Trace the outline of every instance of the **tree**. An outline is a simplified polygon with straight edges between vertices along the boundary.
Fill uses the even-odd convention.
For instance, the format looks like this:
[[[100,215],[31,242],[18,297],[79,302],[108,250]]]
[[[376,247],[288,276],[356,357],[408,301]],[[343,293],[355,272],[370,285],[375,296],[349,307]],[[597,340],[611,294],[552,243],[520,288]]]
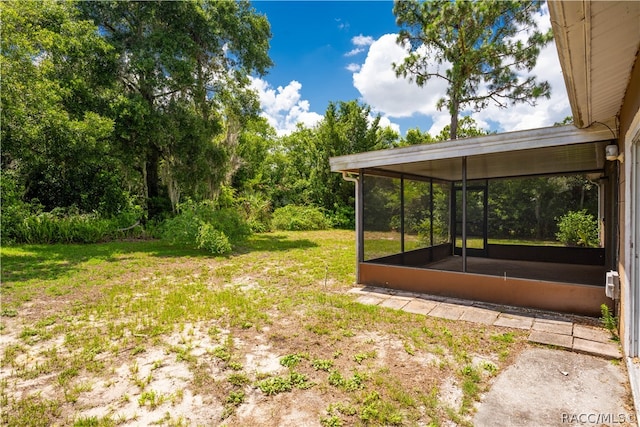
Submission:
[[[503,108],[510,104],[525,102],[534,105],[537,98],[550,96],[550,86],[548,82],[537,82],[534,76],[521,79],[515,71],[531,71],[535,65],[539,52],[552,38],[551,31],[544,34],[539,31],[533,15],[541,9],[541,1],[461,1],[439,0],[429,1],[405,0],[395,2],[393,10],[401,30],[398,37],[398,43],[409,48],[409,53],[401,64],[394,64],[397,75],[408,78],[422,88],[432,78],[444,79],[448,85],[445,97],[439,100],[437,108],[446,107],[451,117],[450,128],[450,139],[458,139],[458,117],[468,106],[480,111],[492,102]]]
[[[1,111],[2,171],[9,171],[23,192],[20,196],[28,201],[35,200],[46,209],[74,206],[82,211],[98,211],[108,214],[118,212],[126,202],[126,195],[122,187],[119,162],[111,153],[110,139],[114,128],[114,122],[102,113],[114,84],[114,57],[112,49],[99,35],[96,27],[89,21],[81,20],[71,2],[16,1],[0,3],[3,23],[1,27],[2,53],[0,60],[2,71]]]
[[[244,133],[241,140],[240,152],[245,159],[255,159],[255,166],[249,161],[241,167],[234,182],[236,188],[252,191],[263,191],[271,202],[273,209],[290,204],[310,205],[322,208],[334,218],[334,223],[340,226],[353,226],[354,194],[353,184],[342,179],[340,175],[330,172],[329,157],[392,147],[398,136],[392,129],[380,127],[380,117],[372,117],[370,107],[354,101],[343,102],[330,103],[322,120],[313,128],[308,128],[300,124],[291,134],[276,138],[273,129],[263,129],[268,125],[256,122],[252,125],[253,131]]]
[[[434,137],[427,132],[422,133],[419,129],[409,129],[405,137],[399,142],[398,146],[405,146],[421,144],[430,144],[449,140],[455,138],[451,138],[450,125],[446,125],[439,134]],[[463,138],[486,135],[489,133],[481,128],[479,128],[475,120],[470,116],[463,116],[458,123],[457,137]]]
[[[226,169],[230,156],[225,147],[236,143],[238,118],[244,113],[236,101],[248,98],[248,74],[255,73],[262,75],[272,63],[267,54],[271,33],[266,17],[256,14],[247,1],[190,0],[177,2],[82,2],[78,5],[85,15],[98,25],[103,36],[114,48],[118,56],[118,75],[123,93],[112,106],[116,116],[116,135],[120,149],[144,181],[144,192],[148,200],[150,216],[158,212],[167,200],[161,182],[167,183],[174,199],[184,190],[196,194],[204,192],[214,193],[217,186],[227,178]],[[257,111],[256,102],[247,102],[248,109],[252,114]]]

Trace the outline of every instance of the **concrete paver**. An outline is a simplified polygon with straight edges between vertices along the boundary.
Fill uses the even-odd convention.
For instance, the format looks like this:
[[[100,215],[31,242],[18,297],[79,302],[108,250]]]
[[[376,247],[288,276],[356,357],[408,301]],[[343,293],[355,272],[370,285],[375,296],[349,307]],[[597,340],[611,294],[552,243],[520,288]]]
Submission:
[[[409,293],[397,294],[389,290],[378,292],[370,288],[362,288],[357,299],[361,303],[378,305],[424,315],[496,326],[530,330],[528,340],[534,343],[549,345],[569,351],[547,348],[532,348],[525,350],[514,364],[499,374],[491,388],[476,405],[477,410],[473,419],[473,425],[499,427],[557,425],[573,425],[585,416],[611,421],[622,426],[638,425],[635,415],[624,402],[625,394],[623,370],[605,359],[622,359],[619,345],[611,340],[610,333],[604,329],[586,325],[596,325],[587,320],[543,312],[532,313],[522,310],[530,316],[523,316],[514,308],[467,301],[463,302],[423,294]]]
[[[452,320],[458,320],[462,316],[464,312],[466,307],[452,304],[448,303],[440,303],[428,314],[433,317],[437,317]]]
[[[447,298],[443,301],[450,304],[452,304],[462,306],[469,306],[473,305],[474,302],[470,300],[465,300],[453,298]]]
[[[574,337],[592,341],[605,342],[610,341],[611,336],[609,332],[603,329],[599,329],[587,326],[575,324],[573,333]]]
[[[372,295],[362,295],[356,299],[356,301],[362,304],[373,305],[377,305],[387,298],[382,298]]]
[[[530,317],[514,315],[505,313],[501,313],[497,320],[492,324],[495,326],[507,327],[519,329],[530,329],[533,323],[533,318]]]
[[[558,334],[568,335],[572,335],[573,329],[573,323],[570,322],[541,319],[536,318],[533,323],[532,330]]]
[[[567,335],[543,331],[537,330],[532,330],[528,339],[529,341],[542,344],[572,349],[573,345],[573,338],[571,335]]]
[[[497,311],[475,307],[467,307],[462,315],[459,320],[488,325],[492,325],[497,319],[500,313]]]
[[[379,304],[380,306],[390,308],[397,309],[401,309],[408,304],[411,300],[410,298],[402,297],[393,297],[393,296],[383,301]]]
[[[621,359],[622,357],[618,344],[613,342],[604,343],[602,342],[593,341],[575,337],[573,341],[573,351],[603,357],[610,359]]]
[[[403,307],[403,311],[419,314],[428,315],[439,303],[434,302],[421,299],[414,299],[407,304]]]
[[[412,292],[400,290],[392,290],[394,291],[390,294],[395,297],[402,298],[412,299],[416,298],[419,294]]]

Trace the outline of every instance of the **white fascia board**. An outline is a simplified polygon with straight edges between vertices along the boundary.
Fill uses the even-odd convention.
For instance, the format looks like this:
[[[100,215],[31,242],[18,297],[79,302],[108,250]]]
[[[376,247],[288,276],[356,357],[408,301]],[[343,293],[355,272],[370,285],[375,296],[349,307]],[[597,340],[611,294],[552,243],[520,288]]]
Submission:
[[[579,129],[572,125],[558,126],[528,130],[488,135],[432,144],[417,145],[406,147],[361,153],[330,158],[331,171],[337,172],[379,167],[427,161],[467,157],[489,154],[585,143],[616,139],[617,135],[604,125],[596,124],[586,129]]]

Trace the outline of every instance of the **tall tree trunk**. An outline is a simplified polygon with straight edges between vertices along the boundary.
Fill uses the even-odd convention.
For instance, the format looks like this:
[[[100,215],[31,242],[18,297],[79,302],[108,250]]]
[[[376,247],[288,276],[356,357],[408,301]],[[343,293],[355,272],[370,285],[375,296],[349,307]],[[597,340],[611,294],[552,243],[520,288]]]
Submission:
[[[147,215],[150,219],[155,217],[162,213],[166,209],[163,202],[160,198],[160,179],[159,170],[160,154],[159,150],[152,145],[148,148],[146,162],[146,174],[147,196]]]
[[[148,198],[151,199],[155,198],[159,196],[159,153],[157,149],[153,146],[148,148],[146,163],[146,176],[147,184]]]
[[[452,100],[451,109],[450,114],[451,112],[450,133],[450,140],[457,140],[458,123],[459,107],[459,100]]]

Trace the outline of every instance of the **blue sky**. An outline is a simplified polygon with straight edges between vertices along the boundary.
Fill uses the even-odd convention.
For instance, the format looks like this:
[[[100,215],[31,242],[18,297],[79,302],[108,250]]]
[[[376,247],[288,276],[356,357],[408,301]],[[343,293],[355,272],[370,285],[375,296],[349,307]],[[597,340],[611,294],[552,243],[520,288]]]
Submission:
[[[448,114],[435,110],[435,104],[445,89],[443,82],[430,81],[425,88],[420,88],[401,78],[396,78],[391,66],[391,62],[400,62],[405,52],[395,41],[398,30],[392,10],[393,1],[269,1],[262,0],[251,2],[257,12],[266,15],[271,25],[272,36],[269,54],[275,64],[267,75],[253,80],[253,86],[259,94],[264,115],[281,135],[293,131],[298,121],[312,127],[323,115],[329,102],[347,101],[356,99],[369,105],[383,117],[383,122],[403,134],[409,129],[416,128],[436,134],[449,122]],[[545,48],[539,57],[537,69],[532,73],[552,84],[552,99],[540,101],[537,107],[522,105],[506,109],[490,108],[480,113],[467,112],[483,127],[490,130],[507,131],[548,126],[570,114],[568,102],[555,47],[551,45]],[[548,13],[539,17],[539,24],[544,30],[550,26]]]

